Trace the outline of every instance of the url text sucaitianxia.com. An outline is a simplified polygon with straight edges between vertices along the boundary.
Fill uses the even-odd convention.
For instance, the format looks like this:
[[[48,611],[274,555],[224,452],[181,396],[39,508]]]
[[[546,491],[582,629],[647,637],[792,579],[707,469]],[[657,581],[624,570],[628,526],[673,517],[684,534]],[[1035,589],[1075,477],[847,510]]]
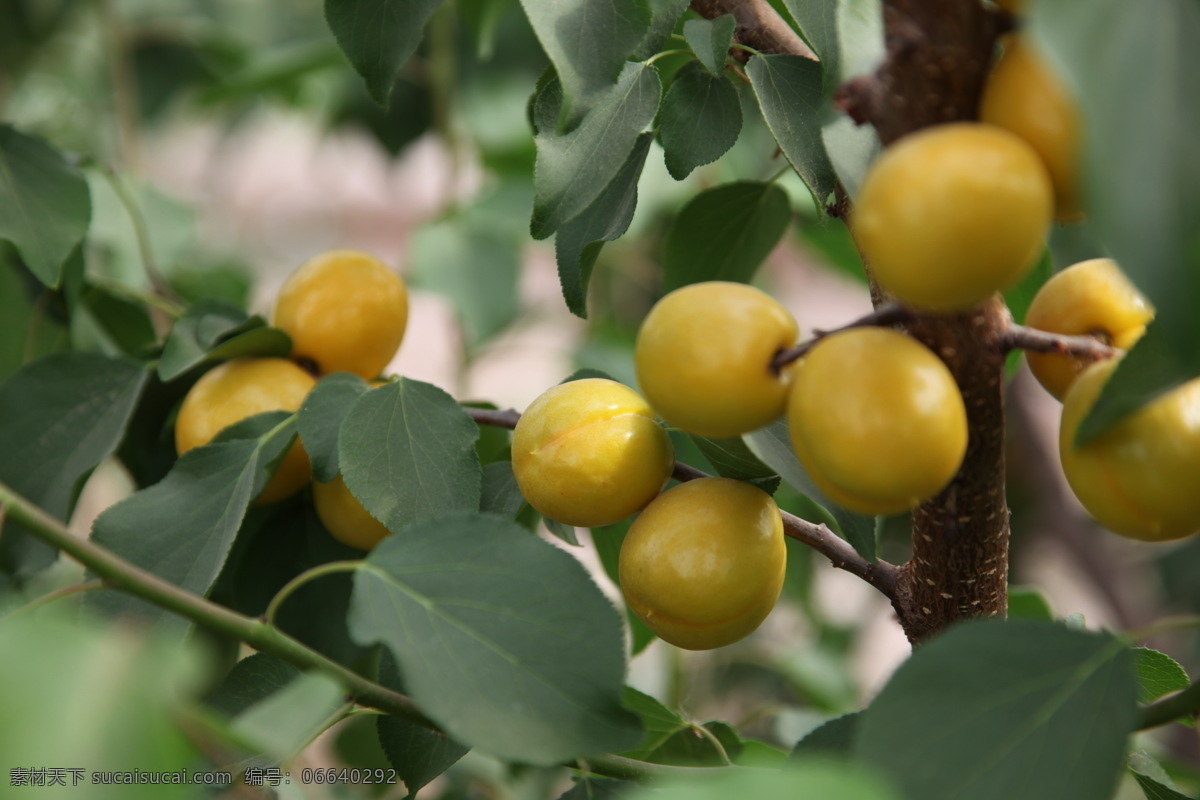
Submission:
[[[205,785],[220,786],[233,784],[233,776],[230,772],[207,771],[144,771],[140,770],[118,771],[98,771],[79,768],[37,767],[16,767],[9,769],[9,786],[14,787],[65,787],[85,785]]]

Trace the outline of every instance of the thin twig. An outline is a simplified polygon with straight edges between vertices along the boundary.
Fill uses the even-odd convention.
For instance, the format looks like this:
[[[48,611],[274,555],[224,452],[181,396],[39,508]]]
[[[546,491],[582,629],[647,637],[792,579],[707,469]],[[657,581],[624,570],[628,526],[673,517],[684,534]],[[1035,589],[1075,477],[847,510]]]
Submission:
[[[770,366],[772,371],[777,374],[787,365],[806,355],[813,346],[827,336],[855,328],[868,327],[889,327],[903,324],[912,319],[913,311],[907,307],[897,303],[887,303],[867,314],[847,324],[834,329],[814,331],[813,338],[790,349],[781,351],[773,359]]]
[[[789,54],[817,60],[815,53],[775,10],[767,0],[692,0],[691,8],[704,18],[711,19],[730,13],[736,20],[735,38],[737,42],[764,53]]]
[[[813,523],[795,516],[781,509],[785,535],[805,544],[825,556],[834,567],[849,572],[870,584],[890,599],[895,599],[898,570],[896,566],[882,560],[871,563],[861,557],[849,543],[839,537],[825,525]],[[514,428],[520,417],[519,413],[511,409],[499,411],[466,407],[466,411],[477,423],[509,428]],[[673,466],[672,477],[681,482],[702,478],[712,477],[703,471],[677,460]]]
[[[1047,332],[1014,323],[1009,325],[1002,335],[1001,342],[1006,351],[1017,349],[1041,353],[1050,353],[1068,356],[1076,356],[1099,360],[1115,357],[1120,351],[1095,337],[1088,335],[1066,335]]]

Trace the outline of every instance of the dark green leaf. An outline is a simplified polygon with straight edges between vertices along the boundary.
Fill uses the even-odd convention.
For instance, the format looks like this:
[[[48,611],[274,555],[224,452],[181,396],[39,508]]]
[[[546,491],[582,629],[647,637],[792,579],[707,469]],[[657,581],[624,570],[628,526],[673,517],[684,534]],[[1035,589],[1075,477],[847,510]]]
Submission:
[[[275,761],[282,761],[293,757],[331,724],[334,713],[346,703],[344,688],[332,677],[318,670],[303,673],[277,691],[258,701],[243,712],[233,722],[230,729],[241,738],[254,743],[262,754]]]
[[[702,775],[692,775],[668,781],[660,781],[629,796],[631,800],[730,800],[734,798],[752,798],[758,800],[898,800],[901,796],[861,764],[823,759],[796,763],[781,770],[744,769],[705,770]]]
[[[272,656],[262,653],[255,653],[237,663],[205,701],[208,706],[232,718],[281,689],[302,673],[297,667]]]
[[[790,207],[786,193],[774,183],[738,182],[714,187],[694,197],[677,216],[667,236],[664,260],[664,290],[669,291],[691,283],[713,280],[748,282],[786,230],[790,214]]]
[[[511,323],[518,313],[517,285],[520,273],[518,242],[460,216],[442,219],[420,229],[413,235],[411,261],[415,286],[440,293],[453,303],[469,349],[476,348]]]
[[[689,4],[689,0],[649,0],[648,4],[651,16],[650,28],[639,46],[634,50],[630,60],[641,61],[648,59],[666,47],[677,22]]]
[[[821,66],[810,59],[792,55],[756,55],[747,63],[747,71],[766,122],[789,162],[814,195],[818,205],[823,205],[834,191],[836,178],[822,138],[822,127],[829,110],[823,96]]]
[[[841,76],[839,60],[840,50],[838,31],[838,19],[839,7],[844,4],[838,0],[784,0],[784,4],[796,22],[802,35],[817,55],[826,77],[826,83],[834,86]]]
[[[1143,791],[1147,800],[1192,800],[1192,799],[1148,776],[1136,771],[1132,771],[1132,775],[1139,786]]]
[[[268,468],[295,439],[292,424],[258,438],[224,440],[188,451],[180,458],[164,480],[112,506],[95,520],[92,540],[142,568],[194,594],[206,595],[221,571],[251,500],[258,495],[269,477]],[[178,631],[186,622],[133,597],[113,592],[91,593],[84,602],[112,613],[136,612]],[[245,424],[277,424],[290,416],[285,412],[273,412],[248,419]]]
[[[555,242],[556,257],[563,295],[570,311],[581,318],[587,317],[587,292],[592,270],[604,242],[615,240],[626,232],[636,209],[638,183],[654,134],[646,133],[639,136],[624,165],[601,194],[581,213],[558,230]]]
[[[674,734],[688,726],[681,716],[670,710],[655,698],[627,685],[622,692],[622,705],[639,717],[644,731],[643,738],[637,747],[623,752],[624,756],[639,760],[644,760],[663,745]]]
[[[662,102],[658,118],[660,139],[665,151],[665,162],[672,177],[681,181],[697,167],[715,161],[735,144],[741,129],[742,111],[737,92],[730,80],[719,74],[715,76],[704,69],[699,62],[691,62],[678,71]]]
[[[568,127],[594,104],[599,105],[606,90],[617,80],[627,57],[646,37],[651,28],[651,13],[647,0],[522,0],[522,6],[542,46],[558,74],[565,91],[564,117]]]
[[[100,462],[114,452],[121,441],[147,379],[146,369],[133,362],[96,355],[74,353],[49,356],[24,367],[0,387],[0,481],[56,518],[66,520],[84,480]],[[8,523],[0,540],[0,571],[24,577],[52,562],[55,552],[12,523]]]
[[[779,474],[765,464],[751,451],[741,437],[726,439],[710,439],[692,435],[693,440],[703,455],[716,470],[720,476],[745,481],[771,494],[777,490],[780,482]]]
[[[574,546],[580,546],[576,533],[575,527],[544,516],[543,522],[547,530],[558,539]]]
[[[675,732],[648,756],[646,760],[656,763],[698,767],[705,766],[714,767],[721,766],[740,755],[742,747],[741,739],[728,724],[721,722],[708,722],[700,726],[689,724]]]
[[[1112,797],[1124,758],[1126,742],[1137,716],[1133,661],[1127,647],[1112,637],[1039,622],[990,620],[960,625],[916,650],[863,714],[855,749],[861,759],[887,769],[907,795],[928,800],[972,798],[976,800],[1076,800]]]
[[[1159,651],[1143,647],[1132,649],[1135,659],[1135,667],[1139,689],[1139,703],[1149,703],[1165,695],[1185,689],[1191,684],[1187,673],[1182,666],[1169,656]]]
[[[312,464],[314,479],[324,483],[332,482],[340,472],[338,453],[338,432],[341,424],[354,402],[370,388],[359,376],[346,373],[336,373],[322,378],[305,398],[297,416],[297,428]]]
[[[483,471],[480,510],[486,513],[491,513],[513,519],[525,503],[516,480],[511,461],[498,461],[484,467]]]
[[[861,712],[856,712],[832,719],[824,723],[808,734],[796,744],[791,753],[790,760],[803,759],[811,756],[829,754],[849,757],[852,753],[861,718]]]
[[[426,23],[439,4],[439,0],[324,0],[325,17],[339,45],[358,73],[362,75],[373,98],[381,105],[387,105],[389,92],[395,83],[400,70],[417,49]]]
[[[1028,588],[1010,587],[1008,594],[1008,607],[1007,616],[1011,619],[1028,619],[1049,622],[1054,621],[1054,616],[1046,599],[1039,590]]]
[[[114,353],[135,357],[147,357],[157,343],[157,335],[148,311],[144,306],[97,287],[88,287],[83,294],[80,303],[76,306],[72,324],[78,326],[84,319],[98,338],[102,338],[106,349]]]
[[[451,396],[435,386],[410,379],[402,379],[362,395],[347,412],[339,431],[339,460],[344,482],[370,513],[394,532],[410,524],[456,510],[475,511],[479,508],[482,472],[474,444],[480,432],[474,421]]]
[[[157,371],[162,381],[171,381],[199,365],[248,356],[265,357],[285,357],[291,353],[291,340],[284,331],[266,326],[265,320],[260,316],[249,317],[238,309],[216,302],[203,302],[192,307],[176,322],[167,338]]]
[[[535,140],[538,152],[535,173],[535,201],[530,231],[536,239],[545,238],[590,207],[618,175],[626,164],[640,134],[653,120],[659,104],[661,86],[657,71],[647,65],[631,63],[622,71],[618,83],[598,95],[596,102],[577,127],[560,135],[547,124],[558,103],[553,102],[554,91],[551,87],[540,93],[535,109],[538,125]]]
[[[826,518],[811,520],[818,523],[824,522],[846,539],[865,560],[875,562],[877,541],[875,519],[846,510],[828,500],[807,475],[792,449],[785,421],[781,420],[745,436],[744,441],[754,455],[777,472],[788,485],[812,501],[814,505],[825,512]]]
[[[1191,44],[1200,34],[1200,5],[1192,0],[1166,0],[1144,7],[1115,0],[1099,0],[1088,4],[1032,2],[1029,9],[1030,33],[1043,55],[1064,80],[1078,104],[1084,136],[1085,205],[1092,230],[1157,310],[1156,320],[1114,374],[1090,414],[1080,426],[1077,441],[1083,444],[1158,394],[1200,374],[1200,350],[1193,345],[1200,336],[1200,320],[1194,311],[1200,306],[1200,153],[1195,146],[1195,133],[1200,127],[1200,111],[1192,78],[1200,69],[1200,53]]]
[[[487,515],[457,514],[411,525],[400,535],[387,538],[368,556],[366,568],[356,573],[349,623],[352,634],[362,643],[383,642],[398,660],[410,696],[451,736],[506,759],[544,765],[601,751],[623,749],[637,740],[634,719],[618,703],[625,668],[620,624],[616,612],[577,560],[511,522]]]
[[[389,716],[380,716],[376,724],[379,742],[390,763],[396,770],[411,796],[459,760],[470,749],[450,738],[406,720]]]
[[[840,116],[822,128],[821,136],[826,152],[838,179],[852,200],[856,198],[860,187],[871,165],[882,149],[876,130],[870,125],[857,126],[849,117]]]
[[[723,77],[725,64],[728,58],[728,51],[732,43],[736,22],[732,14],[725,14],[712,19],[696,19],[685,21],[683,28],[683,36],[701,63],[712,76]]]
[[[8,125],[0,125],[0,238],[12,242],[31,271],[47,286],[58,287],[64,262],[86,233],[91,219],[91,200],[86,180],[61,154],[43,140],[25,135]]]

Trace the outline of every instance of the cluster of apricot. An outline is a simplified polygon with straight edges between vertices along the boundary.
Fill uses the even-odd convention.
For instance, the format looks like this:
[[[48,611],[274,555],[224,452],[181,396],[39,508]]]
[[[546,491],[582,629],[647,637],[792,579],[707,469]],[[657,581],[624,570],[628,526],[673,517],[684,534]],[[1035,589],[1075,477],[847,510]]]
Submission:
[[[395,355],[404,336],[408,314],[407,290],[402,279],[372,256],[354,251],[331,251],[315,257],[293,273],[279,291],[270,322],[290,335],[293,345],[291,358],[243,358],[223,363],[204,374],[187,393],[179,409],[175,427],[176,450],[181,455],[190,449],[210,443],[220,431],[250,416],[273,411],[297,411],[321,375],[346,371],[369,381],[376,379]],[[293,495],[311,483],[316,512],[334,538],[358,549],[369,549],[389,533],[349,491],[340,475],[328,484],[313,480],[310,461],[298,437],[256,500],[260,504],[271,503]]]

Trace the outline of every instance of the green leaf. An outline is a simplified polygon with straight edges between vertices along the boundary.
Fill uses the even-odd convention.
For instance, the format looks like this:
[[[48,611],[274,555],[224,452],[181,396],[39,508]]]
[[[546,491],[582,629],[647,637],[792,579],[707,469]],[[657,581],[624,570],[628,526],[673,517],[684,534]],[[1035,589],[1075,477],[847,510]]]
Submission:
[[[625,686],[622,693],[622,705],[639,717],[644,731],[642,740],[637,747],[625,751],[620,754],[638,760],[645,760],[674,734],[688,725],[683,718],[665,706],[655,698],[629,686]]]
[[[852,755],[856,736],[861,722],[861,712],[856,712],[831,719],[810,732],[794,746],[789,760],[803,759],[811,756],[828,754],[848,757]]]
[[[1124,416],[1166,390],[1200,374],[1200,351],[1193,344],[1200,336],[1200,321],[1194,311],[1200,304],[1200,160],[1193,142],[1200,118],[1192,76],[1200,70],[1200,54],[1191,44],[1200,34],[1200,6],[1192,0],[1167,0],[1145,7],[1114,0],[1099,0],[1088,4],[1032,2],[1029,9],[1030,35],[1076,99],[1086,137],[1083,170],[1090,227],[1129,277],[1156,307],[1157,313],[1144,338],[1127,355],[1078,431],[1077,442],[1086,443]],[[1137,70],[1128,66],[1136,54]]]
[[[557,538],[564,542],[573,546],[580,546],[576,533],[575,527],[558,521],[548,517],[543,517],[543,522],[547,530]]]
[[[231,717],[236,716],[283,688],[301,675],[300,669],[275,657],[262,653],[255,653],[237,662],[221,682],[205,700],[206,705]]]
[[[757,800],[795,800],[812,798],[822,800],[900,800],[901,795],[859,763],[822,760],[795,763],[781,770],[739,769],[705,770],[704,775],[656,782],[653,787],[644,787],[627,797],[631,800],[729,800],[733,798],[753,798]]]
[[[455,514],[411,525],[403,533],[384,540],[367,558],[366,567],[356,574],[349,623],[352,635],[361,643],[383,642],[397,659],[409,694],[450,736],[509,760],[546,765],[597,752],[624,749],[636,741],[635,719],[618,704],[625,667],[620,623],[615,610],[575,558],[530,534],[514,523],[487,515]]]
[[[355,401],[370,389],[367,383],[357,376],[349,373],[335,373],[322,378],[305,398],[297,417],[297,429],[312,464],[314,478],[324,484],[333,481],[340,472],[338,452],[338,432],[341,424]]]
[[[697,167],[715,161],[734,145],[742,127],[742,112],[738,94],[731,81],[720,74],[714,76],[697,62],[691,62],[679,70],[664,97],[658,114],[659,137],[665,151],[665,160],[669,173],[677,180],[682,180]]]
[[[838,179],[851,199],[855,199],[871,165],[882,149],[878,136],[874,128],[869,125],[858,126],[849,117],[839,116],[821,129],[821,140]]]
[[[195,304],[174,325],[166,340],[157,371],[161,380],[170,381],[201,365],[242,357],[285,357],[291,353],[291,339],[281,330],[266,326],[266,321],[259,316],[248,317],[242,310],[212,301]]]
[[[713,19],[696,19],[685,21],[683,28],[683,36],[701,63],[712,76],[723,77],[729,49],[732,44],[736,22],[732,14],[724,14]]]
[[[605,92],[618,78],[627,57],[646,37],[651,28],[651,12],[647,0],[520,0],[529,21],[560,79],[566,96],[563,110],[567,127],[593,106],[602,104]]]
[[[648,59],[666,47],[678,20],[689,5],[689,0],[648,0],[651,17],[650,27],[642,41],[632,54],[630,60],[641,61]]]
[[[301,674],[281,689],[254,704],[238,716],[231,726],[234,733],[260,747],[261,753],[276,761],[283,761],[291,758],[333,722],[333,714],[346,703],[344,688],[335,680],[326,674],[314,671]]]
[[[1036,589],[1015,587],[1010,586],[1008,594],[1008,605],[1007,616],[1011,619],[1027,619],[1048,622],[1054,621],[1054,616],[1048,602],[1042,593]]]
[[[1133,660],[1126,647],[1115,638],[1040,622],[987,620],[960,625],[919,648],[897,671],[862,717],[855,750],[862,760],[885,768],[908,795],[928,800],[972,798],[976,800],[1051,800],[1080,800],[1112,797],[1124,759],[1126,740],[1137,718]]]
[[[790,207],[786,192],[774,183],[737,182],[708,189],[693,198],[677,216],[667,236],[664,259],[664,290],[669,291],[691,283],[714,280],[749,282],[755,272],[783,235],[790,217]]]
[[[1183,667],[1168,655],[1153,649],[1142,647],[1132,648],[1135,659],[1135,667],[1139,689],[1139,703],[1149,703],[1168,694],[1185,689],[1190,685],[1190,679]]]
[[[339,432],[339,462],[345,484],[369,512],[395,533],[406,525],[454,511],[476,511],[480,504],[482,472],[474,444],[480,432],[474,421],[451,396],[435,386],[410,379],[402,379],[362,395],[347,412]]]
[[[0,620],[0,652],[21,656],[0,659],[0,705],[9,723],[0,727],[0,750],[4,755],[4,783],[9,786],[11,768],[64,768],[66,789],[29,789],[29,795],[64,796],[75,794],[94,800],[124,800],[135,797],[169,800],[193,800],[196,786],[164,784],[138,790],[127,785],[82,785],[72,790],[70,768],[81,768],[84,781],[92,770],[139,771],[157,773],[196,770],[199,753],[179,725],[181,699],[196,691],[204,675],[199,652],[143,637],[130,628],[68,622],[57,615],[37,613],[17,615]],[[18,797],[26,792],[16,787],[4,790],[7,797]]]
[[[47,356],[24,367],[0,387],[0,481],[56,518],[66,521],[84,480],[99,463],[113,453],[122,440],[149,375],[141,365],[130,361],[91,354],[72,353]],[[52,549],[10,521],[0,539],[0,572],[25,577],[50,563],[55,555]]]
[[[47,286],[58,287],[64,262],[86,233],[91,219],[91,200],[86,180],[58,151],[41,139],[25,135],[8,125],[0,125],[0,238],[12,242],[31,271]]]
[[[622,170],[641,133],[653,120],[659,104],[661,86],[657,71],[647,65],[630,63],[622,70],[618,83],[602,93],[577,127],[561,135],[547,124],[561,102],[561,91],[556,104],[553,83],[538,93],[539,102],[535,103],[537,159],[534,178],[535,200],[530,230],[535,239],[545,238],[590,207]]]
[[[576,779],[576,785],[560,796],[556,800],[614,800],[624,797],[638,785],[632,782],[583,775]]]
[[[474,349],[510,324],[518,313],[517,286],[521,268],[517,240],[473,223],[469,218],[459,216],[439,220],[419,229],[412,238],[411,267],[415,286],[442,294],[453,303],[469,349]]]
[[[725,766],[727,757],[731,762],[741,754],[742,742],[734,729],[724,722],[712,721],[701,725],[687,724],[668,738],[663,744],[647,757],[647,761],[671,765],[701,767]]]
[[[157,336],[150,314],[144,306],[101,288],[90,286],[85,289],[75,310],[71,325],[78,326],[84,322],[98,339],[102,340],[107,351],[114,355],[124,355],[136,358],[149,356],[157,343]]]
[[[828,113],[828,106],[823,96],[821,66],[810,59],[792,55],[756,55],[747,63],[747,70],[765,120],[786,158],[813,194],[819,206],[823,206],[835,189],[836,177],[822,138],[822,126]]]
[[[838,31],[838,16],[840,0],[783,0],[785,6],[797,24],[799,31],[820,60],[820,64],[824,72],[827,86],[834,86],[841,77],[839,60],[840,54]]]
[[[870,562],[876,561],[876,526],[875,519],[846,510],[828,500],[810,479],[791,447],[786,421],[780,420],[768,426],[743,437],[750,451],[758,458],[777,472],[787,484],[813,502],[815,506],[824,511],[826,516],[813,522],[823,522],[842,535],[864,559]]]
[[[619,556],[622,545],[632,520],[625,520],[616,524],[592,529],[592,541],[606,574],[613,583],[619,587]],[[630,629],[632,642],[631,651],[636,656],[657,637],[631,609],[626,608],[626,618]]]
[[[780,482],[779,474],[760,460],[750,449],[742,438],[712,439],[691,435],[692,440],[720,476],[745,481],[771,494],[777,490]]]
[[[290,424],[259,438],[226,439],[185,452],[162,482],[138,492],[104,511],[95,521],[91,540],[146,570],[194,594],[205,596],[218,578],[251,500],[258,495],[269,477],[268,467],[292,444],[294,432]],[[138,599],[114,592],[90,593],[84,603],[112,614],[134,612],[176,632],[186,629],[186,621]],[[270,412],[239,423],[243,430],[289,419],[287,412]],[[236,435],[238,431],[228,430],[222,436]]]
[[[1132,775],[1148,800],[1193,800],[1188,797],[1150,777],[1139,772],[1131,770]]]
[[[396,770],[411,796],[445,771],[467,753],[469,748],[441,734],[400,718],[388,716],[380,716],[376,723],[379,742],[389,762]]]
[[[487,465],[483,470],[480,511],[499,515],[513,520],[525,503],[513,472],[512,463],[508,461],[499,461]]]
[[[563,296],[570,311],[583,319],[587,316],[587,293],[592,270],[604,242],[615,240],[624,234],[632,220],[637,203],[638,181],[653,139],[653,134],[645,133],[639,136],[624,165],[605,189],[583,212],[559,228],[555,241],[556,257]]]
[[[371,96],[381,105],[387,106],[390,91],[404,65],[417,49],[427,22],[439,4],[439,0],[325,0],[324,7],[326,19],[339,45],[355,69],[365,80]]]

